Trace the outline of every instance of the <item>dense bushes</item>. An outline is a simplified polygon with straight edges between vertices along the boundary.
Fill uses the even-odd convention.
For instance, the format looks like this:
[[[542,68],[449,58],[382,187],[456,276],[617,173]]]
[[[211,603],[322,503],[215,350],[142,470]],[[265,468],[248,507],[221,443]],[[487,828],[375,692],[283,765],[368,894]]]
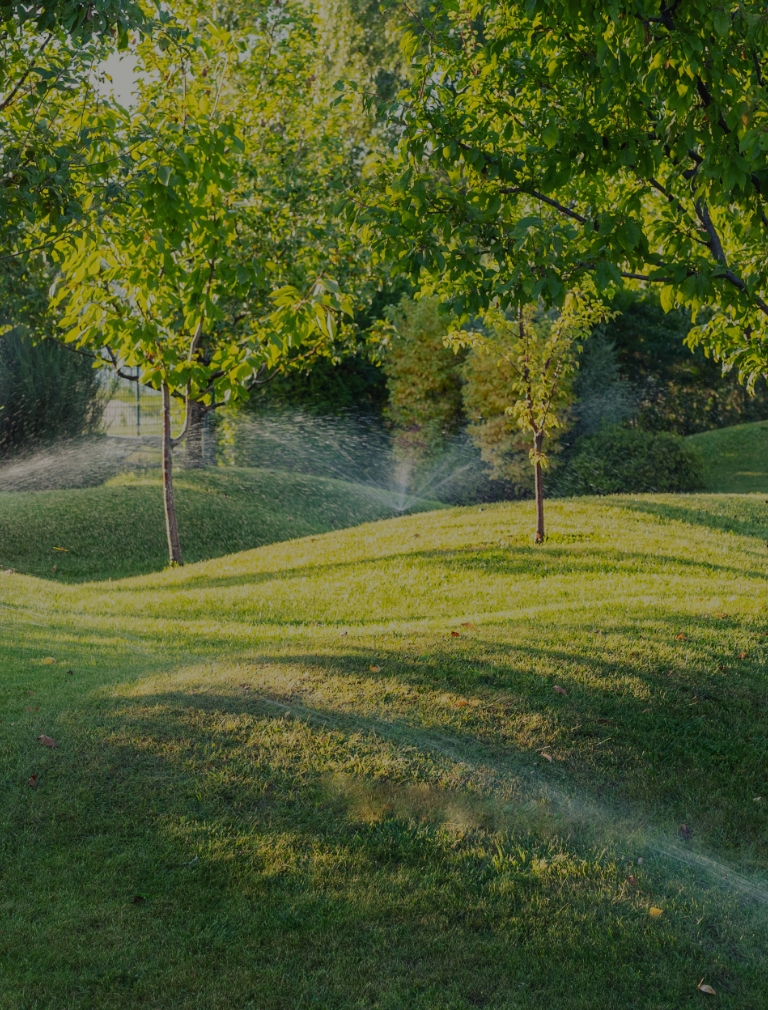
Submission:
[[[667,432],[654,433],[638,428],[610,426],[592,435],[579,439],[574,452],[558,481],[558,492],[565,495],[658,492],[689,492],[699,490],[704,486],[703,462],[697,451],[680,436]]]
[[[0,338],[0,454],[5,455],[26,446],[48,444],[59,438],[75,438],[95,432],[99,427],[105,404],[105,392],[100,375],[92,366],[90,360],[68,350],[52,339],[47,339],[35,344],[14,330]]]

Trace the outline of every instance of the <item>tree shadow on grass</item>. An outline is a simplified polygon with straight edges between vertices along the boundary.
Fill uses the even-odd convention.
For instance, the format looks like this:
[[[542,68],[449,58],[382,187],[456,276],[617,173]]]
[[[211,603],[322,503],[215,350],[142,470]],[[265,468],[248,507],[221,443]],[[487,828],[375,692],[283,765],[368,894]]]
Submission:
[[[527,619],[494,621],[490,634],[483,626],[457,640],[431,628],[408,631],[410,642],[348,643],[342,651],[325,637],[298,651],[290,641],[273,646],[227,643],[224,667],[275,702],[292,708],[305,704],[336,720],[373,720],[385,734],[413,732],[456,755],[505,763],[545,772],[549,781],[569,784],[603,803],[638,805],[647,815],[688,825],[713,848],[761,863],[766,859],[765,813],[755,798],[764,794],[764,770],[768,755],[764,732],[768,702],[758,639],[751,655],[742,660],[735,644],[749,627],[736,619],[654,615],[600,626],[593,644],[574,647],[567,622],[530,624]],[[192,633],[180,623],[160,641],[152,631],[134,634],[125,645],[110,631],[69,633],[60,649],[46,627],[5,648],[9,672],[3,683],[3,698],[20,714],[29,703],[28,691],[38,689],[33,706],[82,704],[82,694],[190,664],[219,664],[222,646],[218,638]],[[40,667],[41,657],[54,649],[62,665]],[[305,671],[314,671],[319,682],[305,690],[299,680]],[[267,663],[288,671],[272,683]],[[337,682],[342,702],[327,700]],[[686,642],[677,641],[685,619]],[[540,755],[544,750],[554,759],[549,765]],[[567,692],[565,697],[553,691],[556,684]],[[36,732],[52,732],[42,723]]]
[[[383,783],[385,749],[376,726],[327,726],[322,709],[304,722],[247,695],[201,690],[116,698],[107,709],[69,714],[71,740],[11,826],[14,844],[4,865],[5,945],[20,952],[6,976],[29,1005],[90,1006],[180,1008],[257,1007],[261,1010],[405,1006],[416,1009],[512,1006],[550,1010],[698,1005],[690,980],[699,977],[702,934],[709,943],[707,968],[725,1006],[748,1005],[760,982],[759,965],[744,948],[734,907],[725,900],[703,929],[693,925],[699,897],[666,877],[667,868],[650,862],[637,889],[626,883],[627,867],[575,838],[557,838],[534,816],[511,824],[459,784],[447,789],[422,753],[401,774],[401,786]],[[661,924],[648,919],[647,904],[663,900],[668,914]]]
[[[581,549],[547,547],[543,549],[530,547],[474,548],[396,552],[372,558],[338,562],[301,564],[256,572],[243,572],[236,575],[186,574],[152,586],[153,593],[161,594],[183,590],[213,590],[262,585],[271,581],[288,581],[311,578],[337,579],[351,569],[372,570],[393,563],[410,563],[444,567],[446,571],[474,571],[479,574],[538,579],[560,574],[601,575],[607,577],[627,571],[668,574],[672,565],[688,573],[729,575],[764,580],[767,573],[762,568],[746,569],[742,566],[725,564],[709,559],[700,561],[684,557],[600,547],[585,541]],[[124,583],[109,587],[116,595],[144,591],[145,587]]]
[[[702,526],[715,530],[735,533],[743,536],[765,538],[768,533],[768,511],[764,497],[746,500],[743,496],[721,495],[711,495],[702,500],[702,496],[681,496],[674,501],[659,502],[643,498],[631,499],[622,498],[611,503],[616,507],[629,511],[642,513],[695,526]]]

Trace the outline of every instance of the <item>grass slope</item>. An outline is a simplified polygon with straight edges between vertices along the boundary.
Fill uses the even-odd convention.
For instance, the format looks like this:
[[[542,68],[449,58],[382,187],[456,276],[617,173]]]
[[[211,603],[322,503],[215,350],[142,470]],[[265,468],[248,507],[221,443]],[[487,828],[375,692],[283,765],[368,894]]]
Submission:
[[[433,512],[272,546],[159,574],[105,584],[63,585],[22,575],[0,576],[0,787],[3,799],[0,827],[0,1007],[16,1010],[153,1007],[162,1010],[349,1008],[584,1010],[686,1010],[701,1005],[700,978],[717,990],[715,1006],[755,1010],[764,1006],[768,839],[766,508],[756,497],[702,496],[563,500],[547,506],[551,538],[542,548],[531,544],[532,508],[525,503]],[[56,739],[55,750],[37,742],[42,733]]]
[[[753,492],[768,493],[768,422],[761,421],[713,430],[690,436],[690,441],[701,451],[705,465],[705,477],[707,489],[714,492],[729,492],[744,493]]]
[[[152,472],[144,476],[120,476],[98,487],[0,494],[0,566],[25,573],[72,581],[122,577],[160,570],[168,563],[160,477]],[[395,496],[371,486],[299,474],[229,467],[177,472],[175,483],[182,550],[186,561],[193,562],[267,544],[354,525],[395,515]],[[412,511],[438,507],[436,502],[418,502]]]

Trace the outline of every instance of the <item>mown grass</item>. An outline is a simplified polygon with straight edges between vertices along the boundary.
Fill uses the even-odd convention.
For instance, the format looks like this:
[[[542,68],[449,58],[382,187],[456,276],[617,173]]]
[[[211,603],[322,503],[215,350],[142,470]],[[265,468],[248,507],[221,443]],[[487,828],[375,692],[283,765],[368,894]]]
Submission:
[[[752,492],[768,493],[768,421],[759,421],[700,433],[688,439],[701,451],[705,466],[705,479],[707,491],[746,493]]]
[[[96,487],[0,494],[0,566],[63,581],[116,578],[162,570],[168,560],[159,470],[140,475],[124,474]],[[396,495],[371,486],[293,473],[246,468],[224,467],[197,471],[178,471],[175,484],[182,550],[186,561],[193,562],[279,541],[350,526],[397,514]],[[415,502],[409,511],[439,507],[437,502]]]
[[[529,503],[444,510],[285,543],[177,570],[117,582],[70,585],[15,574],[0,577],[1,718],[0,1008],[246,1008],[689,1008],[711,999],[722,1008],[764,1007],[768,837],[765,506],[759,497],[698,495],[561,501],[548,506],[550,540],[533,548]],[[56,739],[55,750],[38,743],[41,733]],[[702,976],[718,996],[696,990]]]

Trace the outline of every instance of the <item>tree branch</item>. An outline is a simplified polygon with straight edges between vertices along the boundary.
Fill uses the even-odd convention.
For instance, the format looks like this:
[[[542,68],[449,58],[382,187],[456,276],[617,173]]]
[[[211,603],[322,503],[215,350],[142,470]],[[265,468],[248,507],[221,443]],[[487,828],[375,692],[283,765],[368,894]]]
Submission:
[[[33,61],[28,67],[10,93],[0,104],[0,112],[4,111],[13,101],[29,76],[37,67]],[[42,42],[35,58],[44,52],[45,49],[52,38],[54,34],[50,33]]]
[[[695,202],[696,213],[698,217],[709,237],[709,241],[707,244],[715,260],[727,268],[727,262],[720,238],[711,219],[706,202],[700,199]]]
[[[498,192],[507,195],[526,194],[538,199],[572,219],[584,225],[589,224],[588,219],[560,203],[532,189],[526,189],[518,187],[506,187],[498,189]]]

